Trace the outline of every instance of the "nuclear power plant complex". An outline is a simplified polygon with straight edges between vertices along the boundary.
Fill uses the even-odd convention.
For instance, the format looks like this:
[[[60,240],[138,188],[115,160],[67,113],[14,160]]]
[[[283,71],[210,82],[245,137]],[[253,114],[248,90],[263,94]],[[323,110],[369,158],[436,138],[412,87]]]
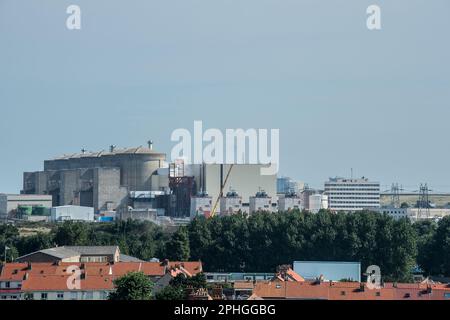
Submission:
[[[84,150],[78,153],[67,155],[44,161],[44,171],[24,172],[22,195],[51,195],[53,207],[66,206],[93,207],[96,214],[104,216],[114,211],[118,217],[146,219],[145,217],[165,216],[183,218],[192,217],[198,214],[206,215],[237,212],[236,208],[247,214],[250,210],[250,201],[263,192],[266,198],[271,198],[276,204],[277,194],[277,175],[261,175],[262,164],[238,164],[232,165],[210,164],[185,164],[182,159],[171,163],[167,161],[166,154],[153,150],[153,143],[149,142],[147,147],[123,148],[109,147],[107,151],[91,152]],[[235,203],[237,196],[240,200],[238,205]]]

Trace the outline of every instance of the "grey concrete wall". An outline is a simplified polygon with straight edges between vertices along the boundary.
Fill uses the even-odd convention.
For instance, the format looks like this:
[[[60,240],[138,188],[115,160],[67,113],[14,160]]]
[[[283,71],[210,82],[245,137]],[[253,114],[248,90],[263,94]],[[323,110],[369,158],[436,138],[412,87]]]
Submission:
[[[118,168],[94,168],[93,180],[94,184],[93,188],[93,192],[94,206],[95,210],[114,210],[118,207],[124,204],[127,198],[128,194],[128,189],[120,185],[120,178],[121,170]],[[108,208],[108,204],[113,207]]]

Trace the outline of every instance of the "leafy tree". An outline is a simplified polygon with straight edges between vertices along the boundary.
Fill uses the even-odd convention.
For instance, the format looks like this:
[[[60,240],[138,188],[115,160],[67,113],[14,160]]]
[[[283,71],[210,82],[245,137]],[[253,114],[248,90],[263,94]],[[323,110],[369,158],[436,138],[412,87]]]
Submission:
[[[184,300],[185,298],[185,292],[183,287],[168,285],[156,294],[155,297],[156,300]]]
[[[180,227],[172,236],[166,246],[166,250],[167,258],[170,260],[184,261],[189,259],[190,253],[189,238],[187,229],[184,227]]]
[[[439,221],[436,231],[432,239],[429,244],[431,252],[431,259],[432,263],[429,272],[433,274],[439,275],[450,276],[450,216],[446,216]]]
[[[79,246],[88,245],[88,228],[86,223],[80,222],[65,221],[62,225],[59,225],[55,232],[54,239],[56,244],[60,246],[66,245],[69,246]]]
[[[116,288],[114,292],[109,295],[109,300],[150,300],[152,297],[153,282],[142,272],[131,272],[113,281]]]
[[[412,224],[416,234],[417,244],[417,257],[416,261],[419,266],[428,274],[433,270],[433,250],[432,245],[434,236],[436,232],[437,226],[436,222],[429,220],[420,220]]]
[[[50,234],[40,232],[35,235],[20,238],[17,242],[16,245],[21,255],[24,255],[33,252],[48,248],[53,246],[53,236]]]
[[[7,262],[11,262],[13,259],[18,257],[18,251],[15,245],[19,238],[19,231],[15,226],[7,224],[0,224],[0,260],[3,261],[5,256],[5,249],[6,251],[6,258]]]

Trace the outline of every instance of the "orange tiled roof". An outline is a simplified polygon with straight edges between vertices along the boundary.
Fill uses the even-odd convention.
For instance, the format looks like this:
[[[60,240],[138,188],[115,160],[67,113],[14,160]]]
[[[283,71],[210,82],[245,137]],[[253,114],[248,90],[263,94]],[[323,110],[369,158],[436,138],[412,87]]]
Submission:
[[[141,271],[148,276],[156,277],[160,277],[164,276],[166,272],[170,272],[173,277],[180,273],[185,273],[188,277],[194,275],[202,271],[202,266],[201,262],[170,262],[166,267],[165,263],[157,262],[118,262],[113,264],[105,263],[61,263],[9,263],[3,266],[0,275],[0,281],[22,281],[22,285],[23,291],[44,290],[50,291],[67,290],[67,280],[72,274],[69,267],[74,266],[80,268],[82,275],[80,282],[81,284],[81,289],[92,290],[94,289],[105,290],[113,288],[113,280],[130,272],[134,272]]]
[[[394,285],[390,283],[385,284],[382,289],[368,289],[366,285],[353,282],[323,282],[319,284],[312,282],[272,282],[260,282],[256,284],[253,292],[255,296],[270,299],[315,299],[338,300],[381,300],[418,299],[422,300],[427,299],[445,299],[445,293],[450,294],[450,288],[448,285],[438,284],[430,286],[415,284],[400,284]]]

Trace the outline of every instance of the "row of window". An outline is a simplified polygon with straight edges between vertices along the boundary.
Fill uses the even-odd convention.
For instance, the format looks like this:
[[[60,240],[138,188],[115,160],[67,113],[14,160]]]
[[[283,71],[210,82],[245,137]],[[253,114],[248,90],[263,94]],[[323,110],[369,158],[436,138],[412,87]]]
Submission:
[[[93,300],[94,296],[92,291],[88,291],[84,292],[81,292],[81,300]],[[79,294],[78,296],[78,292],[69,292],[70,296],[69,295],[70,300],[78,300]],[[56,292],[56,298],[59,300],[63,300],[65,296],[65,292]],[[46,292],[42,292],[41,294],[40,292],[40,299],[43,300],[47,300],[49,296],[50,295]],[[109,293],[106,291],[104,291],[100,293],[100,299],[107,299]],[[34,298],[34,294],[30,293],[28,293],[23,297],[27,300],[33,300]]]

